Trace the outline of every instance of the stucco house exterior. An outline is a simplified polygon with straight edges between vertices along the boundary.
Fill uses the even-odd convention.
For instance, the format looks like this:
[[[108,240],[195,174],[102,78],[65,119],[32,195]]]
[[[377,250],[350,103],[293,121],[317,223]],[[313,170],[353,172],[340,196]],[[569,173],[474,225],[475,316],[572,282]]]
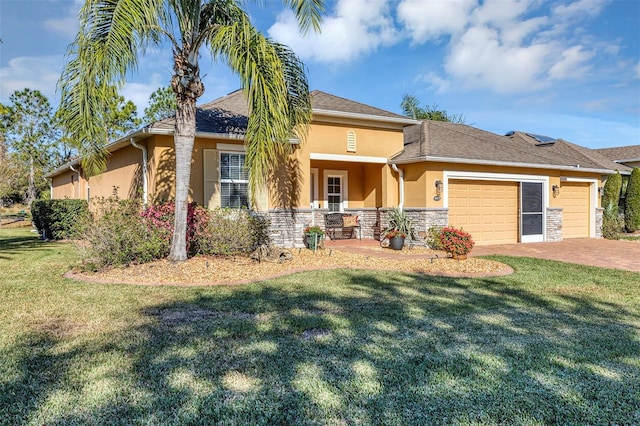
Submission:
[[[599,237],[601,220],[598,190],[603,176],[623,167],[595,151],[564,141],[514,131],[502,136],[465,125],[428,121],[421,122],[387,111],[319,91],[312,91],[313,118],[306,141],[290,140],[296,149],[290,158],[273,160],[277,171],[269,181],[269,186],[261,189],[252,208],[270,217],[273,243],[282,246],[302,245],[303,229],[312,223],[322,226],[325,213],[337,211],[359,215],[363,238],[377,238],[389,209],[400,206],[410,214],[417,229],[425,231],[432,225],[455,225],[471,233],[478,244],[510,243],[536,241],[558,241],[564,238]],[[111,155],[105,173],[87,178],[77,160],[48,173],[53,198],[78,198],[107,197],[115,193],[124,198],[142,196],[146,201],[171,199],[174,189],[173,118],[168,118],[134,132],[108,146]],[[248,205],[244,142],[248,111],[242,92],[237,91],[198,107],[196,140],[193,154],[190,199],[210,208]]]

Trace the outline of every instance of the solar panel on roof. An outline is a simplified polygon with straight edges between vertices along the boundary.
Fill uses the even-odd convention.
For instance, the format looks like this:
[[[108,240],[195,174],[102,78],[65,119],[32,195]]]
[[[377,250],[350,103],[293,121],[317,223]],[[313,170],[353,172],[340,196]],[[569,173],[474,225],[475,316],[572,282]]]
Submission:
[[[530,133],[526,133],[526,135],[534,139],[538,142],[543,143],[547,143],[555,141],[557,139],[543,135],[534,134]]]

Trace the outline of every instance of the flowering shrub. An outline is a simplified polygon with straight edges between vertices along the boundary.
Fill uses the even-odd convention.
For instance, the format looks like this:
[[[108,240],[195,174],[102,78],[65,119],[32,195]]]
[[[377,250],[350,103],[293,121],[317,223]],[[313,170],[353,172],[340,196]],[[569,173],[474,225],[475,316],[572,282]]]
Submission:
[[[324,235],[325,232],[320,227],[316,225],[317,226],[309,226],[305,228],[304,233],[305,234],[317,234],[321,236]]]
[[[401,230],[397,229],[390,229],[385,233],[386,237],[390,239],[395,238],[406,238],[407,234],[407,233]]]
[[[445,251],[457,255],[465,255],[470,252],[474,245],[471,235],[461,229],[457,229],[454,227],[444,227],[440,234],[440,240]]]
[[[168,244],[170,244],[174,228],[175,202],[168,202],[149,206],[141,213],[141,215],[148,227],[157,230],[161,234]],[[192,242],[201,234],[203,233],[209,219],[209,214],[207,210],[199,206],[194,201],[188,205],[187,220],[187,238],[186,236],[187,251],[193,254],[194,248]]]

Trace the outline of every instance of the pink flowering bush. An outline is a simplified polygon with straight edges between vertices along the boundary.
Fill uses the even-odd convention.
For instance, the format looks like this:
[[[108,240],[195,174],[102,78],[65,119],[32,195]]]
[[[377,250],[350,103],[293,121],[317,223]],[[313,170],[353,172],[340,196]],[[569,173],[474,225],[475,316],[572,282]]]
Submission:
[[[174,228],[175,202],[165,202],[160,204],[151,205],[142,211],[141,216],[148,227],[160,233],[162,237],[170,245],[171,240]],[[186,238],[187,250],[190,254],[194,254],[196,250],[193,241],[199,238],[204,232],[210,217],[209,212],[205,209],[193,202],[188,205],[187,220],[187,234]]]
[[[444,227],[440,234],[440,241],[442,244],[443,250],[454,255],[465,255],[470,252],[474,245],[475,244],[470,234],[461,229],[457,229],[454,227]]]

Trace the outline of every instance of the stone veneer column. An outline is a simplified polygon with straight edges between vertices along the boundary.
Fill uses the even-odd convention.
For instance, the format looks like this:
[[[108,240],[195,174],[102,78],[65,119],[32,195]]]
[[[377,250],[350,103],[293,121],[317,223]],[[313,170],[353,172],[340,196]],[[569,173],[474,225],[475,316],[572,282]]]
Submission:
[[[602,238],[603,215],[604,209],[604,208],[599,207],[595,209],[595,227],[596,225],[595,233],[595,237],[598,238]]]
[[[562,241],[562,208],[555,208],[548,207],[546,210],[546,241],[551,242],[558,241]]]

